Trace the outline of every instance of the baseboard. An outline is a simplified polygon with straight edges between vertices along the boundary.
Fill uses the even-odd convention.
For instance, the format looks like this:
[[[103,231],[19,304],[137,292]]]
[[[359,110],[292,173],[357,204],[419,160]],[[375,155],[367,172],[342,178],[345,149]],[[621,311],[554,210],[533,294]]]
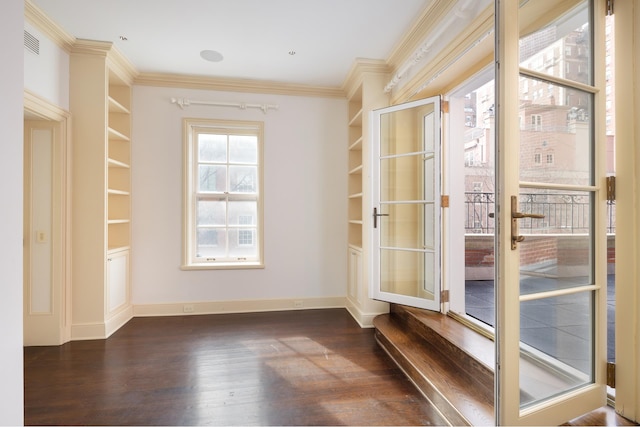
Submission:
[[[346,297],[326,297],[324,298],[302,298],[258,300],[215,301],[203,302],[191,302],[160,304],[141,304],[133,306],[133,317],[166,316],[191,315],[235,313],[296,310],[331,308],[344,308],[346,305]]]
[[[133,305],[128,304],[115,314],[110,317],[105,323],[105,330],[106,336],[104,337],[108,337],[111,335],[123,326],[130,320],[133,318]]]
[[[358,307],[352,304],[347,304],[346,308],[351,315],[362,328],[374,328],[373,319],[377,316],[384,313],[383,311],[370,313],[364,312]]]
[[[105,323],[97,322],[95,323],[72,324],[71,329],[71,341],[87,340],[102,339],[106,339],[106,327]]]
[[[344,297],[326,297],[324,298],[310,298],[255,300],[192,302],[161,304],[147,304],[127,306],[108,319],[103,323],[99,322],[71,325],[71,341],[84,340],[103,339],[107,338],[123,326],[134,317],[168,316],[258,312],[336,308],[345,308],[348,300]],[[376,314],[355,316],[354,317],[362,327],[371,327],[363,325],[362,321],[372,325],[372,321]]]
[[[107,338],[123,326],[130,320],[133,318],[133,307],[130,305],[125,306],[114,314],[108,319],[103,322],[76,324],[71,324],[71,341],[102,339]]]

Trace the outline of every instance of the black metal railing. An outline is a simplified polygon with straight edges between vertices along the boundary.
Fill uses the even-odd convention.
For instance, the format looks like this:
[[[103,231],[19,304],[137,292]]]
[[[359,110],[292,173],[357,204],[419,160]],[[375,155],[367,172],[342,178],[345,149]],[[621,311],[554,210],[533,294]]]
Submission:
[[[545,217],[541,219],[524,218],[520,220],[519,228],[526,233],[571,234],[586,234],[589,230],[591,218],[589,195],[585,194],[551,192],[553,193],[521,193],[519,199],[519,211],[526,213],[541,214]],[[495,193],[481,192],[465,192],[465,232],[469,234],[494,234],[495,222],[493,216],[495,200]],[[607,233],[615,234],[615,201],[607,203]]]

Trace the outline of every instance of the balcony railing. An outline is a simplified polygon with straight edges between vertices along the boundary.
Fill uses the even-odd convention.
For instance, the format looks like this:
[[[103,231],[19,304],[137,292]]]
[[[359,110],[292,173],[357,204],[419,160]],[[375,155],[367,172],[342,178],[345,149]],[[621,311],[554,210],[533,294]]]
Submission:
[[[565,193],[521,193],[519,199],[519,208],[521,212],[545,215],[543,219],[524,218],[520,220],[519,228],[523,233],[540,234],[586,234],[589,230],[591,219],[589,196],[585,194]],[[479,192],[465,192],[465,233],[470,234],[494,234],[495,220],[490,216],[494,211],[495,193]],[[607,202],[607,233],[615,234],[615,202]]]

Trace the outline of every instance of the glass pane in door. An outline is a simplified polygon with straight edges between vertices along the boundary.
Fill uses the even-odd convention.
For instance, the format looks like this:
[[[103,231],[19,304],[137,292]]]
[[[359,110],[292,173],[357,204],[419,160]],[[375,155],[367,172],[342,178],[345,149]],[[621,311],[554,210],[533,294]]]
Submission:
[[[521,315],[520,329],[521,339],[521,368],[520,372],[521,406],[525,407],[530,404],[551,398],[564,392],[589,383],[593,381],[593,301],[593,291],[522,302],[520,307]]]
[[[434,272],[432,270],[434,254],[417,251],[393,250],[381,249],[381,270],[380,285],[382,292],[392,293],[405,296],[420,298],[433,299],[434,285],[432,277]]]
[[[593,95],[584,91],[527,77],[520,77],[521,92],[520,123],[520,181],[531,182],[578,185],[592,185],[593,148],[591,147],[592,135],[592,114]],[[531,99],[528,91],[533,90],[538,94]]]
[[[592,41],[592,30],[589,24],[589,1],[571,1],[559,2],[555,0],[539,0],[523,4],[519,14],[520,34],[520,47],[519,52],[520,66],[527,69],[555,77],[559,77],[581,83],[588,84],[593,84]],[[549,96],[542,88],[529,87],[523,95],[529,95],[530,99]],[[540,16],[545,13],[558,17],[544,25],[540,25]],[[561,103],[572,97],[569,91],[567,98],[557,99]]]

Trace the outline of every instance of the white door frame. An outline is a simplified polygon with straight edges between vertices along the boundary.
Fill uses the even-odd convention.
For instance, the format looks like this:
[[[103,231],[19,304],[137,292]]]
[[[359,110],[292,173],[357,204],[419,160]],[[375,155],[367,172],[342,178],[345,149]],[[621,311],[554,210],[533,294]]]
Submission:
[[[25,253],[24,314],[24,345],[59,345],[71,340],[71,179],[70,175],[71,161],[71,114],[30,92],[25,89],[24,100],[25,121],[32,117],[43,121],[43,127],[52,131],[52,192],[51,235],[43,237],[51,242],[51,309],[49,313],[33,313],[31,309],[31,289],[29,281],[30,273],[29,256]],[[25,218],[25,240],[25,251],[29,251],[30,246],[37,237],[31,235],[32,230],[27,230],[30,226],[30,218]],[[38,128],[36,120],[30,128]],[[29,195],[29,189],[25,189],[25,194]],[[25,126],[25,133],[29,130]]]
[[[640,77],[637,72],[640,62],[640,45],[637,41],[640,34],[640,8],[636,0],[616,0],[614,9],[615,25],[615,80],[618,84],[615,92],[616,122],[616,263],[615,269],[616,279],[616,317],[615,342],[616,386],[615,407],[617,412],[630,420],[640,420],[640,367],[638,363],[640,356],[640,341],[637,336],[640,331],[640,294],[639,290],[640,266],[638,262],[640,255],[640,196],[638,184],[640,180],[640,124],[637,119],[640,112]]]

